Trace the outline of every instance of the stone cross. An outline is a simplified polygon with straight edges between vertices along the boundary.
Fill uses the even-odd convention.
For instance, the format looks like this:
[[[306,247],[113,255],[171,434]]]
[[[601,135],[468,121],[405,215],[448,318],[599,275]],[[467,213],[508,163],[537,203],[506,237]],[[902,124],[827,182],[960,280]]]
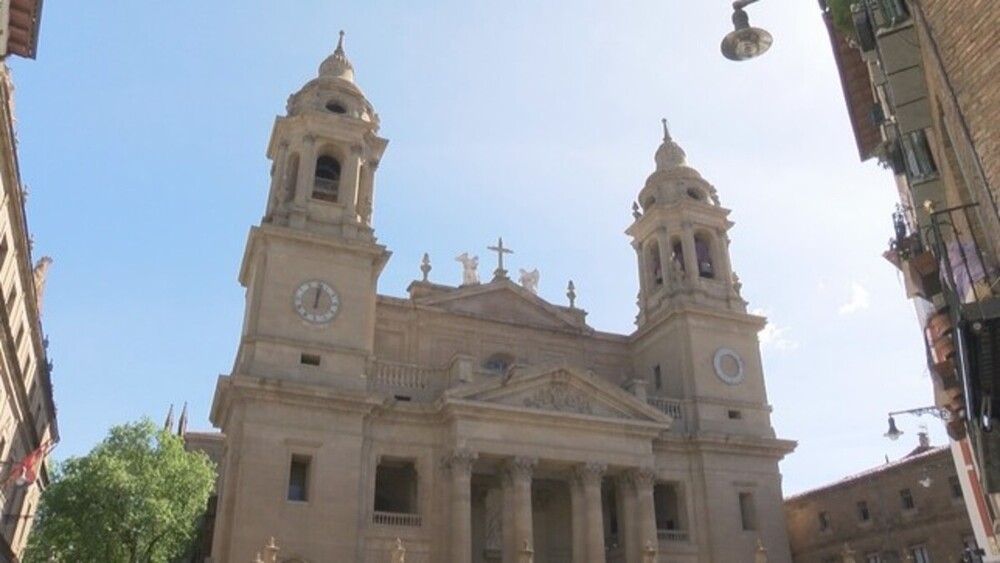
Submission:
[[[503,258],[504,254],[512,254],[514,251],[504,247],[503,244],[502,237],[499,237],[497,246],[491,246],[487,249],[498,253],[498,267],[494,272],[494,280],[505,279],[507,278],[507,270],[504,269],[504,262]]]

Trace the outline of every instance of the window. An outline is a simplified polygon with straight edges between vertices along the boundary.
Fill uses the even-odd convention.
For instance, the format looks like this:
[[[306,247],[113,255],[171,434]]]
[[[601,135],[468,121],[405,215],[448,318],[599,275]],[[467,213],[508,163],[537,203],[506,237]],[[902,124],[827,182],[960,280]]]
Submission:
[[[960,482],[958,476],[954,475],[949,477],[949,483],[951,494],[954,499],[961,499],[963,496],[963,494]]]
[[[685,272],[685,268],[683,246],[679,240],[673,239],[671,251],[671,275],[681,277],[682,272]]]
[[[340,114],[346,114],[346,108],[340,103],[336,101],[331,101],[326,104],[325,108],[329,111]]]
[[[865,522],[869,522],[871,517],[867,502],[862,500],[857,502],[857,512],[858,520],[863,523]]]
[[[487,370],[498,373],[505,373],[508,368],[514,363],[514,357],[505,353],[496,353],[491,356],[483,363],[483,367]]]
[[[658,242],[654,240],[649,245],[647,249],[647,257],[649,264],[649,273],[652,281],[655,286],[663,285],[663,274]]]
[[[6,306],[8,315],[11,315],[14,307],[15,301],[17,297],[17,290],[16,285],[12,285],[8,293],[6,302]]]
[[[909,488],[906,488],[899,491],[899,494],[901,499],[903,510],[915,510],[915,503],[911,492]]]
[[[293,501],[308,501],[308,488],[309,472],[311,460],[310,456],[298,455],[292,455],[290,464],[287,494],[287,499]]]
[[[704,235],[699,234],[695,236],[694,242],[698,266],[699,277],[711,279],[715,278],[714,264],[713,263],[710,243]]]
[[[903,0],[879,0],[880,8],[884,25],[894,25],[899,22],[905,21],[909,16],[908,10]]]
[[[656,483],[653,490],[655,513],[656,526],[657,530],[683,530],[682,517],[682,507],[677,485],[666,483]]]
[[[911,548],[910,553],[912,559],[914,563],[930,563],[930,559],[928,549],[924,546],[915,546]]]
[[[5,235],[0,242],[0,269],[5,265],[9,252],[9,248],[8,241]]]
[[[748,492],[741,492],[739,495],[739,503],[742,527],[743,530],[748,531],[756,530],[756,515],[753,494]]]
[[[742,417],[742,412],[738,410],[728,410],[728,418],[731,420],[740,420],[744,417]]]
[[[312,197],[317,200],[337,203],[339,195],[339,183],[341,171],[340,163],[334,158],[330,156],[322,156],[317,159],[315,177]]]
[[[304,365],[317,366],[321,365],[321,356],[314,354],[301,353],[300,358],[300,363]]]
[[[819,531],[825,531],[829,530],[830,526],[830,522],[829,517],[827,512],[823,511],[818,513]]]
[[[663,388],[662,382],[662,371],[660,365],[655,365],[653,369],[654,375],[654,379],[655,389],[660,390]]]
[[[929,147],[925,132],[922,130],[918,130],[903,135],[902,140],[903,150],[907,172],[912,180],[921,180],[937,174],[937,169],[932,154]]]
[[[413,461],[383,460],[376,469],[374,511],[379,512],[403,514],[418,514],[418,475]]]
[[[15,348],[19,349],[24,337],[24,325],[22,322],[18,327],[16,334],[15,341]]]

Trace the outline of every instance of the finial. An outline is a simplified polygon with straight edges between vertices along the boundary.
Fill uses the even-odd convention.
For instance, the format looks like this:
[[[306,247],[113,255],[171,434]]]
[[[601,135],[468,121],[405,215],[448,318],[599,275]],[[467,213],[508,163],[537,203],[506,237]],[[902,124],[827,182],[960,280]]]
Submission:
[[[168,411],[165,421],[164,420],[163,430],[167,432],[172,432],[174,421],[174,415],[173,413],[175,405],[171,404]]]
[[[569,305],[570,309],[575,308],[575,303],[576,295],[574,282],[571,280],[569,280],[567,288],[567,292],[566,294],[569,300]]]
[[[185,401],[178,424],[177,435],[183,438],[186,433],[187,426],[188,422],[188,405]]]
[[[661,119],[664,133],[663,141],[668,141],[672,140],[669,132],[669,128],[668,121],[665,117]]]
[[[429,254],[425,252],[423,255],[422,262],[420,268],[423,276],[422,279],[423,283],[428,281],[429,274],[432,268],[430,263]]]
[[[345,32],[342,30],[340,30],[339,33],[338,43],[336,49],[336,51],[343,53],[343,43],[345,35]]]
[[[346,80],[350,82],[354,82],[354,73],[353,68],[345,53],[343,45],[345,34],[342,29],[339,33],[338,42],[334,53],[328,57],[320,66],[319,71],[320,76],[338,77]]]
[[[642,215],[639,205],[637,202],[633,202],[632,207],[632,214],[634,218],[635,219],[639,219]]]

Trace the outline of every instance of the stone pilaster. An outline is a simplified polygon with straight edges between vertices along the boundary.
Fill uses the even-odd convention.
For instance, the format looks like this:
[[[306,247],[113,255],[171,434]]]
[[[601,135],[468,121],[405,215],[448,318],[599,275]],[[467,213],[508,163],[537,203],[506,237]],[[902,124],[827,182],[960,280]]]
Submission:
[[[601,484],[607,465],[596,463],[586,463],[574,467],[574,477],[578,482],[583,491],[585,512],[586,558],[587,563],[605,563],[605,550],[603,512],[601,492]]]
[[[641,468],[629,471],[635,489],[636,499],[638,537],[638,546],[645,546],[651,543],[653,547],[658,546],[658,541],[655,512],[654,491],[656,476],[655,471],[651,468]]]
[[[451,562],[456,563],[463,563],[470,560],[472,551],[471,528],[471,472],[473,463],[477,457],[476,453],[467,448],[456,448],[442,460],[451,480],[451,496],[450,500],[451,512],[451,527],[450,531],[451,545]]]
[[[503,563],[517,563],[518,552],[525,541],[534,546],[531,495],[531,488],[533,471],[537,463],[537,458],[515,457],[506,461],[501,468],[501,478],[504,496],[503,549]]]

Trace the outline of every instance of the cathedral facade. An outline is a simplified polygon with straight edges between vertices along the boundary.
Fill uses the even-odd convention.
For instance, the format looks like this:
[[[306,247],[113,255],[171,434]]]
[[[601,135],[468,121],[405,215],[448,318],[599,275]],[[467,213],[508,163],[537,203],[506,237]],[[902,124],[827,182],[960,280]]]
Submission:
[[[552,304],[536,295],[530,273],[515,284],[501,265],[483,280],[470,259],[459,287],[414,280],[405,298],[377,294],[377,280],[391,253],[376,238],[371,221],[376,171],[388,141],[378,136],[379,117],[356,83],[341,42],[313,79],[290,97],[286,115],[277,118],[267,152],[274,165],[264,218],[251,229],[239,277],[246,290],[245,320],[233,372],[218,380],[210,419],[224,434],[211,561],[250,562],[271,535],[281,548],[279,562],[390,562],[404,551],[406,562],[681,562],[685,563],[790,562],[778,463],[796,444],[777,438],[771,425],[757,336],[766,320],[748,313],[729,261],[727,230],[732,226],[713,186],[685,162],[685,153],[665,130],[655,169],[640,192],[628,233],[636,252],[640,276],[638,328],[630,335],[595,331],[577,307]]]

